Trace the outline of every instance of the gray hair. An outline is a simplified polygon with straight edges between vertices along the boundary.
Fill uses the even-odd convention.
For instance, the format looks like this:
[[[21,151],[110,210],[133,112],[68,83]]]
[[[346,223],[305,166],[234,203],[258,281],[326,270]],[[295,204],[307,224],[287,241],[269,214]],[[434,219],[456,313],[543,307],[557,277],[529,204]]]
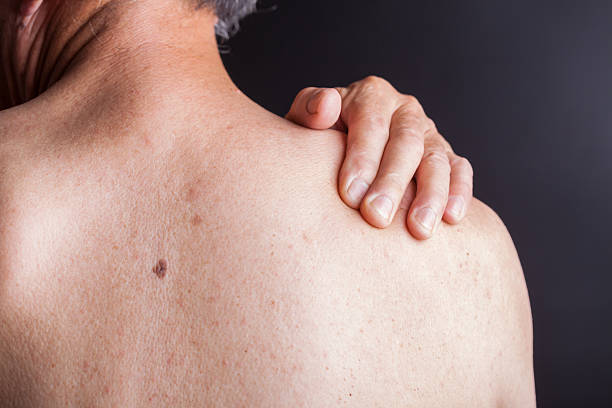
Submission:
[[[218,22],[215,28],[216,34],[223,39],[227,39],[237,32],[239,27],[239,22],[242,18],[255,11],[257,0],[199,0],[199,7],[210,7],[215,13],[218,18]]]

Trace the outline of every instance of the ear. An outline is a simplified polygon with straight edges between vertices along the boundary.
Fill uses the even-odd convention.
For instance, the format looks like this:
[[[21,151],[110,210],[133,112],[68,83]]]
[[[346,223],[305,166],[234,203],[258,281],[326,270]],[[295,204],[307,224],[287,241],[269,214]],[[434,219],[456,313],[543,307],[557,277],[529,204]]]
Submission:
[[[31,16],[38,11],[44,0],[21,0],[20,11],[20,13],[21,17],[26,18]]]

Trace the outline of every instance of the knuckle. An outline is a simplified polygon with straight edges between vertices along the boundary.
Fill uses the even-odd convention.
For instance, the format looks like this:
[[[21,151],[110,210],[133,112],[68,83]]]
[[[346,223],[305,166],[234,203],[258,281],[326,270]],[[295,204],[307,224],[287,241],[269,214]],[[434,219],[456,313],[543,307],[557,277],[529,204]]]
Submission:
[[[348,152],[348,164],[350,169],[355,170],[361,175],[368,177],[374,177],[378,169],[379,161],[373,158],[371,154],[368,151],[356,148],[355,148]]]
[[[447,200],[449,191],[449,185],[444,185],[440,183],[436,183],[431,180],[426,180],[425,182],[426,184],[420,194],[422,200],[430,203],[436,208],[440,210],[444,207],[445,201]]]
[[[436,182],[438,183],[433,183],[430,187],[431,196],[432,196],[434,200],[444,201],[448,198],[448,194],[450,189],[450,185],[448,182],[444,183]]]
[[[370,75],[363,79],[363,83],[370,86],[377,87],[385,86],[389,83],[386,80],[378,76],[374,75]]]
[[[419,130],[424,130],[423,127],[424,123],[423,119],[419,113],[414,111],[411,107],[405,105],[401,105],[396,111],[393,115],[393,120],[398,126],[402,126],[409,125]]]
[[[419,114],[425,116],[424,111],[420,103],[416,97],[412,95],[402,95],[401,99],[402,103],[401,107],[407,111]]]
[[[473,168],[470,162],[467,158],[463,157],[458,157],[454,159],[454,161],[453,165],[457,168],[469,175],[471,177],[473,177]]]
[[[423,135],[420,131],[414,124],[408,123],[404,123],[399,125],[395,133],[395,137],[400,143],[405,144],[412,144],[420,146],[424,148]]]
[[[472,191],[473,187],[473,183],[472,185],[471,179],[464,180],[460,180],[454,179],[450,185],[450,189],[458,193],[464,193],[470,195]]]
[[[401,143],[409,147],[411,153],[419,157],[421,161],[425,152],[425,148],[423,142],[422,144],[422,139],[417,138],[413,136],[411,137],[406,137]]]
[[[424,135],[423,134],[420,121],[413,115],[400,115],[394,124],[399,133],[406,133],[422,139]]]
[[[412,95],[408,94],[404,94],[402,98],[405,104],[415,106],[419,106],[420,108],[420,103],[416,97]]]
[[[393,131],[394,137],[398,138],[400,142],[419,145],[422,147],[424,146],[424,135],[422,131],[420,122],[413,114],[402,114],[396,118],[393,124]]]
[[[394,89],[389,82],[382,78],[377,76],[370,75],[363,79],[351,85],[351,87],[356,90],[359,94],[363,95],[378,96],[383,95],[387,95],[388,89]]]
[[[442,169],[447,169],[450,173],[450,164],[447,156],[443,151],[437,150],[431,150],[424,154],[422,161],[425,165],[431,166]]]
[[[450,158],[447,152],[446,146],[439,137],[425,137],[424,143],[428,152],[434,152],[442,154],[446,156],[446,160],[450,162]]]
[[[400,173],[394,172],[387,172],[389,173],[382,174],[380,179],[381,183],[387,191],[391,191],[396,195],[401,195],[405,191],[406,187],[410,181],[404,177]]]
[[[408,117],[414,118],[419,120],[424,125],[424,116],[421,110],[420,105],[411,103],[402,103],[396,110],[395,114],[401,118]]]
[[[444,151],[451,154],[454,154],[453,151],[452,147],[448,142],[441,134],[437,133],[437,138],[439,141]]]
[[[388,127],[387,123],[384,117],[377,113],[371,111],[361,110],[356,116],[356,120],[357,124],[362,130],[367,131],[376,131],[383,128],[387,131]]]
[[[428,129],[429,130],[437,133],[437,128],[435,123],[431,118],[427,117],[426,120],[426,125]],[[438,136],[442,137],[441,135]]]

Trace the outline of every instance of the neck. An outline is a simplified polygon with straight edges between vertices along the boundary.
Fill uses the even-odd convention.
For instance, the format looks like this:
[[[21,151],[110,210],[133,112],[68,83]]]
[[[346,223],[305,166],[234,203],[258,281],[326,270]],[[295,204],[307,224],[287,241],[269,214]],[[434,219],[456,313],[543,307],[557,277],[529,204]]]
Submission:
[[[102,87],[115,93],[120,91],[141,93],[154,86],[158,87],[194,86],[230,90],[235,90],[224,68],[218,52],[214,31],[215,16],[207,10],[188,7],[187,2],[146,0],[136,1],[108,0],[73,2],[46,0],[32,13],[28,15],[16,15],[2,26],[1,53],[3,62],[0,90],[4,92],[0,99],[0,109],[22,104],[43,94],[52,94],[51,88],[62,94],[85,92],[90,95],[99,94]]]

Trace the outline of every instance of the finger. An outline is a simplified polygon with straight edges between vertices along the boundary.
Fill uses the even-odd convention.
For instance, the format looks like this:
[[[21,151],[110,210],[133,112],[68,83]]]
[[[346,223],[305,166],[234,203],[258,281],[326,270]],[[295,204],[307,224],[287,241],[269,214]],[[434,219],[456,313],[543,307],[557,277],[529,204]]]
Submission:
[[[408,216],[407,221],[408,227],[413,236],[418,239],[426,239],[432,236],[435,230],[439,224],[447,204],[450,180],[450,166],[448,157],[444,146],[439,142],[430,142],[425,144],[425,153],[416,174],[417,188],[417,193]]]
[[[313,129],[328,129],[336,125],[339,119],[342,106],[342,100],[337,90],[333,88],[316,88],[313,87],[304,89],[298,93],[289,111],[285,117],[295,123]]]
[[[396,108],[396,101],[392,98],[386,97],[382,94],[373,91],[359,93],[350,101],[343,106],[342,117],[348,128],[346,155],[339,174],[339,193],[344,202],[352,208],[358,208],[376,176],[389,136],[391,118]]]
[[[450,179],[450,185],[448,202],[444,214],[443,219],[450,224],[455,224],[460,222],[465,216],[469,207],[473,193],[473,170],[469,161],[450,152],[448,155],[451,168]]]
[[[361,205],[361,212],[365,219],[374,226],[381,228],[387,227],[391,223],[409,183],[412,179],[421,161],[424,149],[424,136],[427,129],[424,115],[409,106],[403,106],[396,111],[392,118],[388,143],[385,150],[377,176]]]

